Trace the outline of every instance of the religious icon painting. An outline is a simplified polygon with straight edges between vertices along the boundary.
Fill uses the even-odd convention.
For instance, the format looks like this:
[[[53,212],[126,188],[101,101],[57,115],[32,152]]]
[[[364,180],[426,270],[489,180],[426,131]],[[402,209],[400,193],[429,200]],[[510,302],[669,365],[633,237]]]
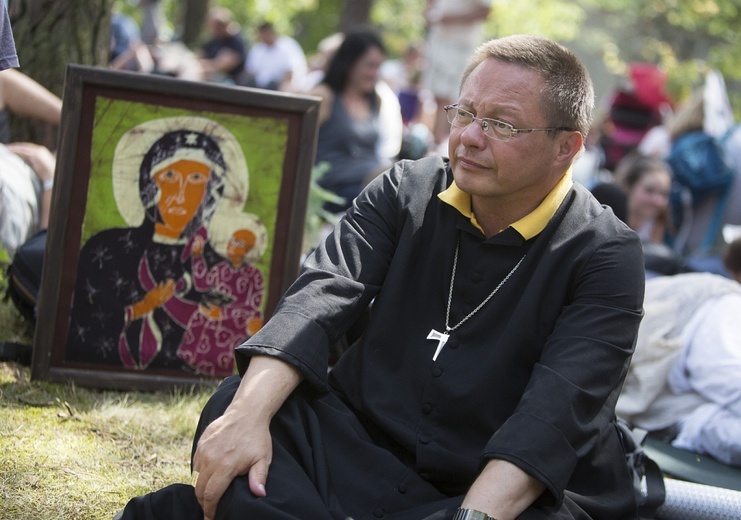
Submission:
[[[318,101],[314,98],[71,65],[68,69],[64,97],[63,122],[35,338],[32,377],[106,388],[147,389],[211,382],[235,373],[234,349],[259,329],[298,270],[316,131]]]

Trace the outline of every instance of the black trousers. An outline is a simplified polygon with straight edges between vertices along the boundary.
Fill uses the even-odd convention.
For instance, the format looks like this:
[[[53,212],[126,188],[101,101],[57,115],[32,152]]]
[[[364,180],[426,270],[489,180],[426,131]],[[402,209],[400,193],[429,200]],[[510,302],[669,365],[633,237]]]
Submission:
[[[377,520],[450,520],[462,501],[464,495],[448,496],[420,477],[408,461],[404,461],[390,441],[379,440],[377,433],[368,430],[350,409],[332,393],[315,399],[295,391],[270,423],[273,440],[273,457],[266,484],[267,497],[258,498],[250,492],[246,476],[236,478],[222,497],[216,515],[216,520]],[[132,499],[125,508],[122,520],[158,520],[168,519],[187,520],[203,520],[203,515],[191,485],[175,484],[155,492]],[[231,377],[222,383],[204,408],[196,432],[194,448],[207,425],[223,414],[233,397],[239,382],[239,377]],[[519,518],[531,520],[550,518],[588,518],[568,499],[559,510],[530,509]]]

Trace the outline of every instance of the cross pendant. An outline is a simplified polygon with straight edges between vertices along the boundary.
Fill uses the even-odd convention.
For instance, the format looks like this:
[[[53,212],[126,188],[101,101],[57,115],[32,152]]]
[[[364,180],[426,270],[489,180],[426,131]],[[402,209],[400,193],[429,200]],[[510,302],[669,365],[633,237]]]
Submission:
[[[442,350],[449,338],[449,334],[440,332],[432,328],[427,337],[427,339],[432,340],[439,341],[432,359],[434,362]]]

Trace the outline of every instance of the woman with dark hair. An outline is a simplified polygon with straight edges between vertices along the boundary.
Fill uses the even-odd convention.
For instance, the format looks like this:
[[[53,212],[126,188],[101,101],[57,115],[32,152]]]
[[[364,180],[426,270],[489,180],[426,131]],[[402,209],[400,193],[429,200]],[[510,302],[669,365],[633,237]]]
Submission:
[[[319,181],[321,186],[343,198],[344,204],[328,204],[327,209],[333,212],[340,212],[347,209],[366,183],[391,163],[379,154],[380,125],[379,120],[381,100],[376,91],[380,68],[386,56],[385,48],[379,36],[371,30],[358,30],[347,34],[342,43],[332,57],[322,82],[308,92],[322,98],[319,116],[320,127],[318,141],[316,163],[328,163],[329,169]]]
[[[663,244],[671,230],[669,203],[669,196],[672,179],[671,168],[664,160],[652,157],[632,154],[621,161],[616,171],[616,180],[627,195],[627,224],[638,233],[643,242]]]

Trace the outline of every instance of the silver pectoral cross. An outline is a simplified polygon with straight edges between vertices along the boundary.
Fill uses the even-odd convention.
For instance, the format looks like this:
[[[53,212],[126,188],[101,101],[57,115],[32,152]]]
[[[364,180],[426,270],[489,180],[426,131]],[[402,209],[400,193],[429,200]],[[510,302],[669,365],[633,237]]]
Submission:
[[[442,350],[448,340],[450,336],[446,333],[440,332],[432,328],[427,337],[427,339],[432,340],[439,341],[432,359],[434,362]]]

